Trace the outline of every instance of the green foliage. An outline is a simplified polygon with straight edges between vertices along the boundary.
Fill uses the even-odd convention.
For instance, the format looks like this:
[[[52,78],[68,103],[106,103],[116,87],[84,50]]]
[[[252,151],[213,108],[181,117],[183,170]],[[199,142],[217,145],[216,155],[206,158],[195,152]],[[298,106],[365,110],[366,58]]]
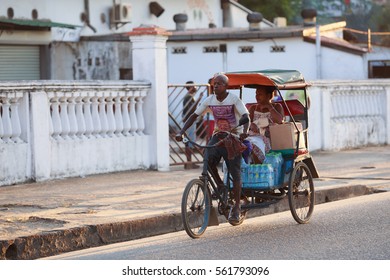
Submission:
[[[299,17],[301,8],[302,0],[277,0],[279,1],[271,0],[240,0],[239,3],[254,11],[259,12],[263,15],[263,17],[271,21],[276,17],[286,17],[289,24],[295,21],[298,15]]]
[[[369,0],[353,1],[364,9],[354,9],[352,2],[350,7],[345,3],[349,1],[339,0],[253,0],[239,0],[240,4],[245,6],[254,11],[259,12],[267,19],[271,21],[276,17],[286,17],[288,25],[298,24],[302,23],[301,13],[302,7],[311,7],[317,9],[317,23],[324,24],[341,20],[346,20],[347,27],[358,30],[365,31],[369,28],[373,31],[386,32],[390,32],[390,0],[384,6],[380,6]],[[334,18],[331,13],[326,11],[326,6],[332,5],[339,6],[344,13],[339,18]],[[390,46],[390,35],[386,36],[373,37],[373,42],[381,42]],[[359,35],[356,37],[363,37]],[[358,38],[361,40],[365,38]]]
[[[379,32],[390,32],[390,16],[389,18],[390,12],[390,2],[387,2],[386,5],[381,8],[381,12],[375,17],[375,23]],[[384,36],[380,36],[380,37],[379,41],[384,45],[390,47],[390,35],[386,35]]]
[[[378,31],[383,32],[390,32],[390,16],[389,18],[390,12],[390,2],[387,2],[387,4],[379,10],[381,10],[381,13],[377,16],[375,21],[377,25],[378,29]]]

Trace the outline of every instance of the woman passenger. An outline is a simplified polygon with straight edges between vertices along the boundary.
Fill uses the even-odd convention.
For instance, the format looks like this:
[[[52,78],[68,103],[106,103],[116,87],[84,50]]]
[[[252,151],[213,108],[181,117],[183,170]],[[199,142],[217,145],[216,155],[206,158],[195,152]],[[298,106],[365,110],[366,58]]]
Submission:
[[[271,150],[270,139],[269,125],[273,123],[281,124],[284,119],[284,113],[282,105],[277,103],[272,103],[275,88],[273,87],[260,86],[256,88],[256,96],[257,104],[252,105],[249,109],[249,114],[252,121],[250,125],[247,139],[252,143],[253,150],[252,151],[252,163],[257,164],[263,163],[266,154]]]

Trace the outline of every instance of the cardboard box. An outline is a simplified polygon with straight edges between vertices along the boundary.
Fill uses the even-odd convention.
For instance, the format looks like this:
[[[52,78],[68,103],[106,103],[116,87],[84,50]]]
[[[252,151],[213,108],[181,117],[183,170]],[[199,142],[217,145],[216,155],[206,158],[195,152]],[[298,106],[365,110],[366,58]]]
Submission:
[[[296,142],[298,137],[298,133],[293,122],[285,122],[287,123],[271,125],[270,126],[271,149],[273,150],[296,149]],[[299,146],[300,150],[305,148],[305,143],[304,136],[302,132],[300,132]],[[299,131],[302,131],[302,123],[296,122]]]

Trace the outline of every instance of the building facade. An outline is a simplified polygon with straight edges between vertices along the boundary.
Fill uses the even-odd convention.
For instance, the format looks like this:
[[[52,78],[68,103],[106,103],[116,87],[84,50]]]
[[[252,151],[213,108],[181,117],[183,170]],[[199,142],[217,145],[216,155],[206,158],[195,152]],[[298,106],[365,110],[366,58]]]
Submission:
[[[345,22],[321,26],[319,37],[315,29],[315,22],[308,26],[288,26],[281,17],[270,21],[240,5],[237,1],[220,0],[150,1],[124,0],[120,1],[102,0],[76,0],[60,1],[38,0],[3,0],[0,10],[0,80],[35,80],[40,79],[63,80],[133,80],[133,71],[131,51],[132,47],[127,33],[139,26],[157,26],[171,31],[172,35],[168,37],[167,48],[168,83],[182,83],[188,80],[205,83],[211,75],[217,72],[273,68],[296,69],[300,71],[309,79],[364,79],[370,77],[366,48],[352,45],[342,39]],[[333,66],[336,60],[339,67]],[[317,42],[321,36],[321,45]],[[383,61],[382,57],[374,60]]]

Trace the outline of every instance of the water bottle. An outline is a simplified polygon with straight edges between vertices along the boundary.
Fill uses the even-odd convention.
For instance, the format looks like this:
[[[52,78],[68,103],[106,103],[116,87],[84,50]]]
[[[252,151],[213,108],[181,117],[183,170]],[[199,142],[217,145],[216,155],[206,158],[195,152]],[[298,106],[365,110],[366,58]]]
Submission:
[[[271,164],[266,164],[266,179],[268,183],[268,186],[274,186],[274,169]]]
[[[248,165],[246,163],[242,163],[241,166],[241,173],[242,181],[243,183],[247,183],[248,179]]]
[[[283,158],[281,154],[282,153],[275,153],[276,163],[276,167],[274,169],[275,174],[274,179],[274,184],[276,185],[280,184],[281,175],[282,170]]]
[[[255,164],[255,182],[259,182],[260,178],[261,171],[260,168],[260,164]]]
[[[263,164],[261,164],[260,167],[260,182],[264,183],[266,180],[265,167],[264,169],[265,165]]]

